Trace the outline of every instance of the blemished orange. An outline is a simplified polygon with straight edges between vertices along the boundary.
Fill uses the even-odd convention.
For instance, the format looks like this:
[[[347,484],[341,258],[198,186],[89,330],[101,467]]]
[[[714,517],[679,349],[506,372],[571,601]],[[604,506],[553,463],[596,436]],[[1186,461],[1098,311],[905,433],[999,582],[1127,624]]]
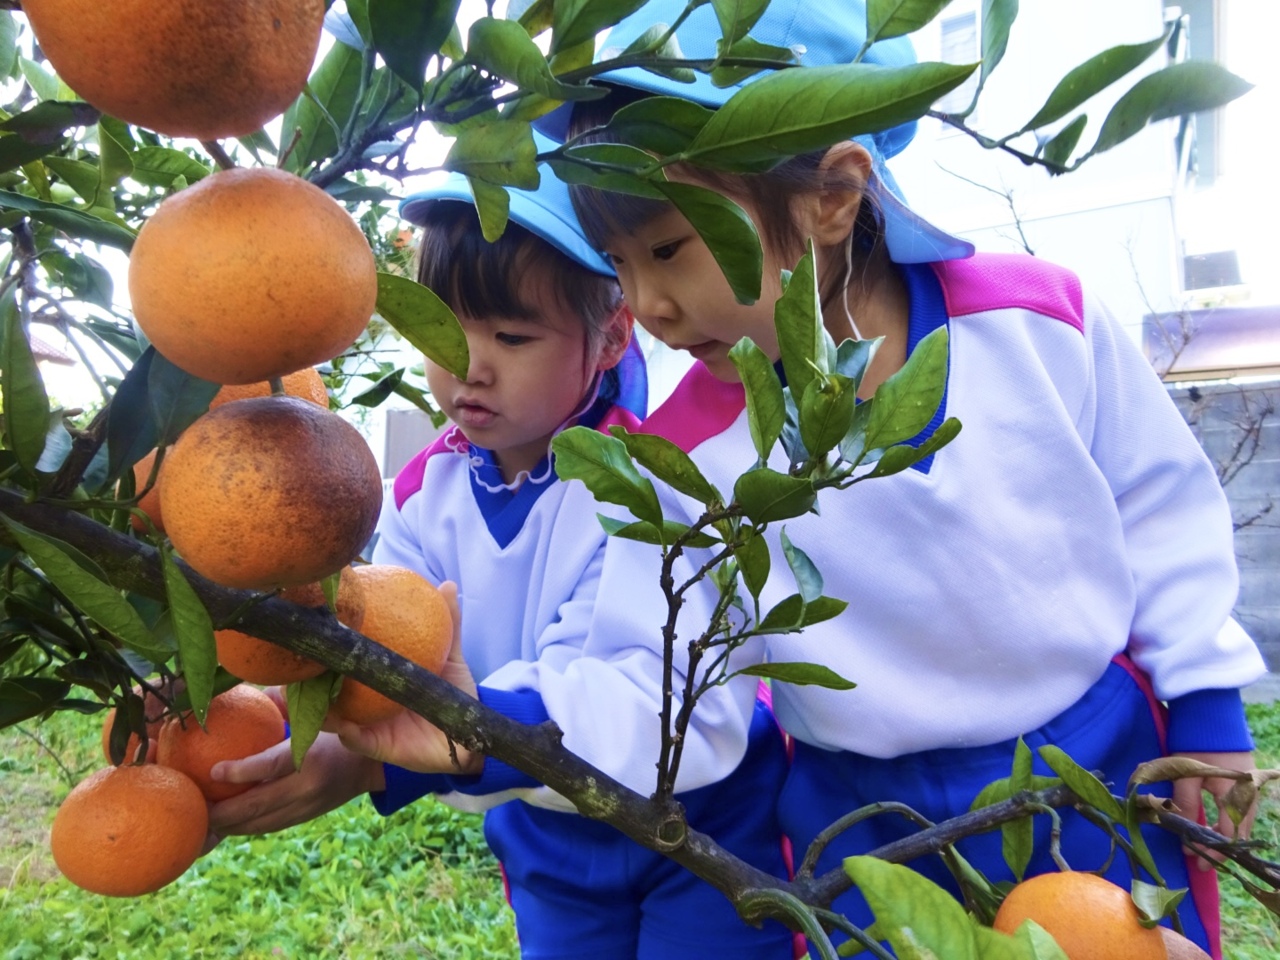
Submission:
[[[166,705],[162,700],[150,691],[143,692],[141,687],[136,686],[132,689],[134,694],[143,698],[143,706],[146,730],[148,739],[144,762],[150,763],[155,762],[158,748],[158,736],[163,722]],[[103,755],[108,762],[112,762],[110,750],[110,739],[117,711],[114,706],[106,712],[102,734]],[[123,755],[123,763],[129,764],[134,762],[140,745],[140,737],[135,733],[130,733]]]
[[[272,396],[228,403],[196,420],[175,443],[165,461],[161,500],[167,532],[178,553],[200,574],[223,585],[248,589],[269,589],[314,583],[342,569],[357,557],[373,533],[382,502],[381,480],[375,457],[358,431],[337,415],[299,398]]]
[[[319,676],[325,669],[323,664],[288,650],[278,645],[235,630],[215,630],[218,660],[227,671],[243,680],[262,685],[285,685]],[[349,566],[341,572],[336,603],[336,618],[351,629],[359,630],[364,618],[365,600],[364,589]],[[287,589],[281,592],[281,598],[302,606],[313,607],[327,605],[321,584],[316,583]]]
[[[224,800],[248,790],[252,785],[213,781],[210,774],[212,766],[220,761],[241,759],[258,753],[282,741],[285,736],[284,720],[274,702],[262,690],[241,683],[212,699],[203,730],[193,716],[173,717],[166,721],[160,733],[157,763],[180,771],[192,779],[205,798],[212,802]]]
[[[51,849],[58,868],[74,885],[105,896],[128,897],[154,892],[181,876],[199,856],[208,832],[207,801],[191,778],[179,771],[153,764],[101,768],[78,784],[58,808],[51,830]]]
[[[365,328],[376,306],[377,276],[373,254],[363,233],[343,207],[321,189],[295,175],[272,168],[236,168],[215,173],[165,199],[141,229],[130,255],[128,281],[135,319],[157,351],[189,374],[220,384],[246,384],[273,379],[331,359],[346,350]]]
[[[1128,891],[1094,874],[1071,871],[1038,874],[1016,885],[1004,899],[993,922],[994,929],[1011,935],[1027,919],[1033,920],[1051,934],[1070,960],[1166,960],[1168,954],[1160,930],[1141,926],[1139,913]]]
[[[433,585],[413,571],[392,565],[375,564],[355,567],[354,571],[365,591],[365,613],[360,632],[411,661],[436,674],[440,673],[447,659],[452,639],[452,618],[446,601]],[[345,678],[331,709],[336,716],[363,725],[389,719],[405,708],[356,680]]]
[[[137,502],[136,507],[148,516],[157,532],[163,534],[165,530],[160,502],[160,488],[163,469],[162,462],[161,474],[157,476],[155,483],[149,488]],[[135,491],[143,491],[150,478],[157,452],[153,449],[139,460],[133,468]],[[144,534],[150,532],[145,522],[135,514],[131,514],[130,522],[134,530]]]
[[[267,121],[282,113],[301,93],[318,50],[325,7],[323,0],[242,0],[233,4],[211,4],[203,0],[109,0],[25,0],[22,6],[40,46],[63,80],[81,97],[109,115],[165,134],[206,140],[253,134]]]
[[[307,367],[282,377],[282,385],[285,395],[298,397],[328,409],[328,394],[323,378],[313,367]],[[212,410],[228,402],[272,395],[269,382],[263,381],[259,383],[227,385],[223,386],[210,402],[209,409]]]

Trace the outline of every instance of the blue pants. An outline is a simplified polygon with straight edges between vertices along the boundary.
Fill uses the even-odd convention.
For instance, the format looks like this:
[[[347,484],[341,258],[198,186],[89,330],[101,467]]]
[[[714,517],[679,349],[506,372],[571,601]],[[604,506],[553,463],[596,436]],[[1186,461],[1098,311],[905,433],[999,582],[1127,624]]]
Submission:
[[[796,741],[792,767],[780,801],[780,819],[800,858],[818,832],[845,814],[868,803],[891,800],[905,803],[936,823],[965,813],[983,785],[1010,775],[1016,740],[978,748],[935,750],[884,760],[843,752],[830,752]],[[1045,744],[1057,745],[1087,770],[1100,771],[1113,792],[1122,792],[1136,765],[1163,755],[1161,719],[1153,712],[1153,701],[1126,667],[1113,662],[1099,682],[1075,705],[1039,729],[1023,736],[1034,757],[1034,773],[1053,776],[1035,751]],[[1212,874],[1191,875],[1179,839],[1167,831],[1149,826],[1142,831],[1164,880],[1172,888],[1193,888],[1178,910],[1187,936],[1209,951],[1207,924],[1217,933],[1216,885]],[[819,873],[839,867],[844,857],[865,852],[918,831],[912,824],[895,814],[882,814],[861,822],[830,845],[819,862]],[[1061,809],[1061,853],[1073,869],[1093,871],[1105,864],[1111,848],[1108,836],[1073,810]],[[959,841],[957,850],[992,881],[1014,880],[1003,858],[1000,830]],[[1058,869],[1049,854],[1049,817],[1035,816],[1035,845],[1027,876]],[[959,889],[940,857],[932,856],[910,862],[910,866],[959,896]],[[836,899],[835,908],[863,928],[873,917],[856,888]],[[1128,858],[1119,850],[1104,876],[1128,890],[1132,875]],[[1159,796],[1171,796],[1172,784],[1158,783],[1150,791]]]
[[[490,811],[485,818],[485,838],[505,869],[523,957],[528,960],[698,960],[722,956],[742,960],[791,960],[793,939],[788,929],[770,920],[761,930],[744,924],[723,894],[664,856],[645,849],[605,823],[511,801]],[[786,874],[775,804],[788,766],[782,739],[768,707],[757,703],[747,754],[736,772],[719,783],[677,795],[685,806],[689,824],[756,868],[784,878]]]

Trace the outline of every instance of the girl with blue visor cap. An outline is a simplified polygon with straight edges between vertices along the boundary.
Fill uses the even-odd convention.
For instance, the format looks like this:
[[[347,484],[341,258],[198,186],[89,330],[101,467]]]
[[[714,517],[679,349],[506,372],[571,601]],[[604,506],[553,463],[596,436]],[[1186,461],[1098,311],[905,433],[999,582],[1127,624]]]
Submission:
[[[783,826],[800,851],[837,818],[867,803],[896,799],[936,822],[963,813],[984,785],[1010,774],[1019,737],[1032,749],[1053,743],[1122,792],[1136,765],[1169,752],[1248,770],[1252,745],[1238,691],[1266,669],[1255,645],[1230,616],[1238,588],[1230,515],[1213,469],[1139,350],[1076,275],[1025,256],[984,255],[926,222],[902,202],[883,162],[912,138],[911,126],[856,139],[751,176],[685,168],[667,172],[729,196],[752,216],[765,245],[764,293],[754,305],[738,304],[704,242],[673,205],[574,186],[574,199],[585,233],[615,265],[626,302],[646,331],[697,361],[675,393],[642,426],[685,448],[714,486],[726,491],[757,459],[741,386],[727,352],[744,335],[778,358],[772,306],[782,275],[814,241],[824,325],[834,338],[884,337],[861,387],[865,397],[898,369],[927,333],[945,326],[951,344],[945,396],[937,416],[915,444],[951,415],[965,424],[959,438],[912,468],[849,492],[822,490],[816,512],[787,522],[786,535],[812,558],[826,579],[824,593],[851,602],[842,615],[797,633],[753,639],[736,652],[739,661],[816,662],[859,684],[852,692],[775,683],[775,710],[796,748],[778,808]],[[608,545],[583,657],[567,671],[532,668],[539,701],[562,726],[566,746],[627,784],[645,788],[628,756],[658,756],[655,610],[663,610],[654,549],[615,537]],[[732,777],[745,753],[756,692],[740,676],[701,698],[685,739],[680,789],[700,788]],[[759,42],[790,48],[807,65],[854,61],[865,39],[865,4],[775,0],[750,32]],[[715,108],[735,92],[630,68],[603,75],[616,94],[548,117],[546,128],[596,143],[613,137],[597,129],[621,105],[652,94],[683,97]],[[1187,859],[1173,835],[1149,828],[1147,839],[1165,882],[1192,890],[1179,910],[1188,935],[1219,956],[1216,874]],[[1109,836],[1069,809],[1062,814],[1062,854],[1075,869],[1099,870],[1124,887],[1133,876],[1127,856],[1112,857]],[[845,855],[868,852],[915,829],[903,820],[881,816],[864,821],[827,846],[818,869],[836,868]],[[605,37],[601,53],[623,49],[657,22],[674,23],[687,12],[684,0],[652,0]],[[712,58],[721,33],[713,7],[705,4],[684,17],[674,34],[686,58]],[[959,851],[994,880],[1011,880],[998,832],[961,841]],[[710,621],[717,596],[709,589],[685,593],[677,632],[695,636]],[[1202,813],[1201,785],[1222,796],[1229,781],[1186,779],[1171,790],[1185,816]],[[398,756],[424,769],[446,762],[437,742],[398,744]],[[1030,874],[1057,869],[1049,854],[1049,818],[1038,817]],[[863,62],[889,65],[911,61],[905,39],[872,45]],[[761,609],[771,609],[795,589],[788,576],[774,575],[760,594]],[[666,517],[692,523],[703,507],[667,490]],[[855,889],[834,905],[863,926],[872,918]],[[940,860],[921,860],[911,865],[955,890]],[[677,643],[677,690],[685,663]],[[1224,812],[1214,826],[1233,831]]]
[[[645,367],[611,267],[582,237],[564,185],[545,170],[538,190],[510,192],[510,222],[498,242],[484,240],[468,182],[459,174],[402,201],[401,215],[422,229],[417,279],[440,295],[457,314],[467,338],[471,366],[461,381],[427,359],[430,393],[453,423],[400,472],[384,504],[372,560],[413,569],[435,584],[456,583],[462,636],[448,669],[482,678],[479,699],[531,723],[548,718],[527,689],[527,664],[542,659],[561,668],[575,656],[597,600],[605,543],[596,503],[582,485],[559,481],[548,448],[553,436],[570,425],[637,428],[646,399]],[[578,816],[561,797],[498,760],[475,758],[473,776],[447,765],[441,773],[420,773],[348,752],[333,734],[322,734],[298,774],[291,773],[288,746],[219,768],[226,780],[270,781],[213,810],[214,832],[261,833],[312,818],[365,791],[378,810],[386,815],[429,793],[462,810],[485,811],[484,836],[501,862],[524,958],[693,959],[725,949],[735,956],[787,960],[792,954],[790,933],[777,923],[763,930],[744,926],[725,897],[679,865],[636,844],[612,827]],[[781,876],[786,869],[775,806],[786,765],[782,736],[765,705],[755,708],[749,756],[738,777],[681,796],[693,823],[760,868]]]

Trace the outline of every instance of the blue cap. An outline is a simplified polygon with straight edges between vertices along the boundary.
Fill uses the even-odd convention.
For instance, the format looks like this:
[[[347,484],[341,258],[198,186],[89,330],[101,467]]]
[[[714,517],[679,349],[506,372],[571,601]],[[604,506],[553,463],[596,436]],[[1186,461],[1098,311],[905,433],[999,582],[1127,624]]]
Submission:
[[[613,277],[616,273],[603,254],[593,248],[584,236],[571,203],[568,187],[544,166],[540,171],[540,185],[534,190],[507,188],[510,196],[510,219],[553,246],[573,261],[598,274]],[[460,173],[452,173],[435,185],[409,195],[400,203],[399,214],[406,221],[421,225],[429,205],[439,201],[458,201],[473,205],[475,201],[468,179]],[[555,144],[534,133],[539,153],[554,149]]]
[[[802,65],[811,66],[852,63],[866,39],[866,0],[773,0],[748,34],[761,43],[790,49]],[[891,259],[900,263],[930,262],[972,256],[974,246],[928,223],[908,208],[884,161],[902,151],[916,134],[914,121],[883,131],[853,138],[872,154],[876,176],[871,192],[880,205],[886,243]],[[691,84],[633,67],[603,73],[598,80],[653,93],[690,100],[711,108],[722,106],[736,91],[770,72],[757,73],[730,87],[715,87],[707,74],[699,73]],[[617,56],[656,23],[673,24],[686,8],[686,0],[652,0],[616,25],[607,35],[596,56],[597,61]],[[693,11],[674,33],[683,55],[689,59],[713,59],[723,34],[713,6],[707,3]],[[884,66],[906,66],[916,62],[914,48],[905,36],[875,42],[861,59],[863,63]],[[573,105],[567,103],[534,122],[542,133],[564,142]]]

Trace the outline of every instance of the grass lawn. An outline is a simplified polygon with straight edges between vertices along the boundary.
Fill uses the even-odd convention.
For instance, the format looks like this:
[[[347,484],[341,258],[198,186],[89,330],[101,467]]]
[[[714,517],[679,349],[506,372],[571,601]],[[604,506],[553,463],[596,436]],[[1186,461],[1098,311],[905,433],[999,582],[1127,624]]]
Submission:
[[[481,960],[518,957],[513,921],[502,894],[499,868],[484,845],[478,818],[427,800],[387,818],[379,817],[365,799],[356,800],[320,819],[279,834],[247,840],[228,839],[172,885],[151,896],[128,900],[98,897],[75,888],[60,877],[48,852],[47,831],[57,805],[74,783],[101,764],[98,718],[63,714],[48,722],[0,731],[0,960],[51,960],[55,958],[352,958],[438,958],[442,960]],[[1223,883],[1226,960],[1272,960],[1280,955],[1280,923],[1235,883]],[[1259,743],[1259,766],[1280,766],[1280,705],[1249,705],[1249,719]],[[1265,797],[1254,835],[1280,850],[1280,793]]]

